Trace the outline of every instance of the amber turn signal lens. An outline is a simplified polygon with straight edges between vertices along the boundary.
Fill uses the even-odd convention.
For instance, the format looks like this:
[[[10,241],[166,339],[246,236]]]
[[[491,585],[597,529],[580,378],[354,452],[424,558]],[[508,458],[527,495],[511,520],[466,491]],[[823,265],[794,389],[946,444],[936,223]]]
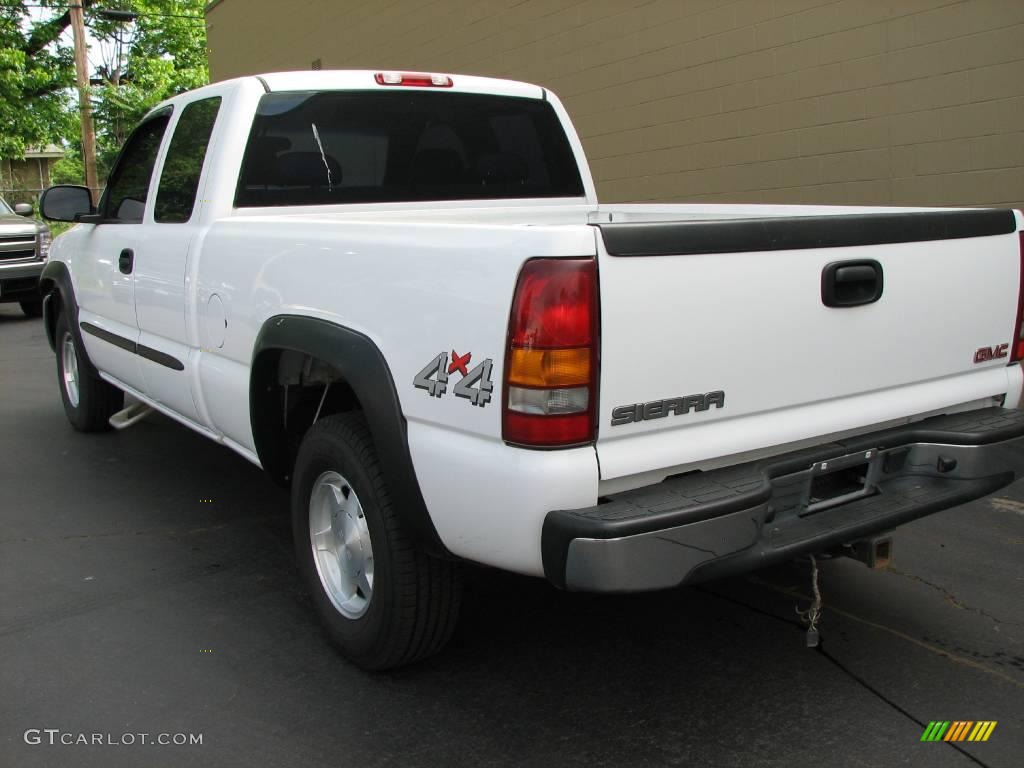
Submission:
[[[512,348],[510,358],[509,384],[517,386],[534,387],[559,387],[588,385],[591,374],[590,348],[559,349],[522,349]]]

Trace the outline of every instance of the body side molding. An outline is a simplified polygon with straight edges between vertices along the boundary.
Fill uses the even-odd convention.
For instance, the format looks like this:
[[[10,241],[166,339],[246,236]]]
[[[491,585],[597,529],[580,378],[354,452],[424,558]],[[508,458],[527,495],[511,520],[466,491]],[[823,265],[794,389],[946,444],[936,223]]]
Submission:
[[[129,339],[106,330],[87,322],[79,324],[83,331],[113,345],[168,368],[178,371],[184,370],[184,364],[172,356],[160,351],[144,345],[136,343]]]

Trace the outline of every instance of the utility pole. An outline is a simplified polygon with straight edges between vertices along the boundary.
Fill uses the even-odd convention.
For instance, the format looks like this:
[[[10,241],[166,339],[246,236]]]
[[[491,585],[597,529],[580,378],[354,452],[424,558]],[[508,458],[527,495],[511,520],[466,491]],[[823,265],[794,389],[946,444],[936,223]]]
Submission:
[[[94,204],[98,200],[99,190],[97,177],[95,137],[89,88],[88,59],[83,10],[82,3],[69,5],[69,13],[73,35],[77,87],[79,92],[79,104],[81,119],[81,134],[86,185],[92,194]]]

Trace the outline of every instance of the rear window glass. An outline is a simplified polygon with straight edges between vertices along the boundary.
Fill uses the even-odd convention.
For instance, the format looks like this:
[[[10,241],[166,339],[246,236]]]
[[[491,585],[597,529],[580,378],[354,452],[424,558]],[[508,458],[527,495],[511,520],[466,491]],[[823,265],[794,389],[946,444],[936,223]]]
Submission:
[[[245,150],[235,202],[239,207],[436,200],[583,196],[582,182],[570,146],[550,103],[536,100],[473,94],[398,91],[392,92],[289,92],[263,95]]]

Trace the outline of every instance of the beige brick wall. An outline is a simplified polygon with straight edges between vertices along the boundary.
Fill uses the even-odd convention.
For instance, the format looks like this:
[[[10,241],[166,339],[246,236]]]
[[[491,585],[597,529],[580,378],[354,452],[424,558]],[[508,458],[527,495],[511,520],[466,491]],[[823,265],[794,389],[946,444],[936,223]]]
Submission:
[[[324,68],[410,69],[486,75],[531,81],[549,87],[563,99],[581,134],[603,201],[682,201],[1024,206],[1024,0],[478,0],[402,0],[371,3],[364,0],[218,0],[207,7],[211,73],[217,79],[280,69],[307,69],[319,58]]]

